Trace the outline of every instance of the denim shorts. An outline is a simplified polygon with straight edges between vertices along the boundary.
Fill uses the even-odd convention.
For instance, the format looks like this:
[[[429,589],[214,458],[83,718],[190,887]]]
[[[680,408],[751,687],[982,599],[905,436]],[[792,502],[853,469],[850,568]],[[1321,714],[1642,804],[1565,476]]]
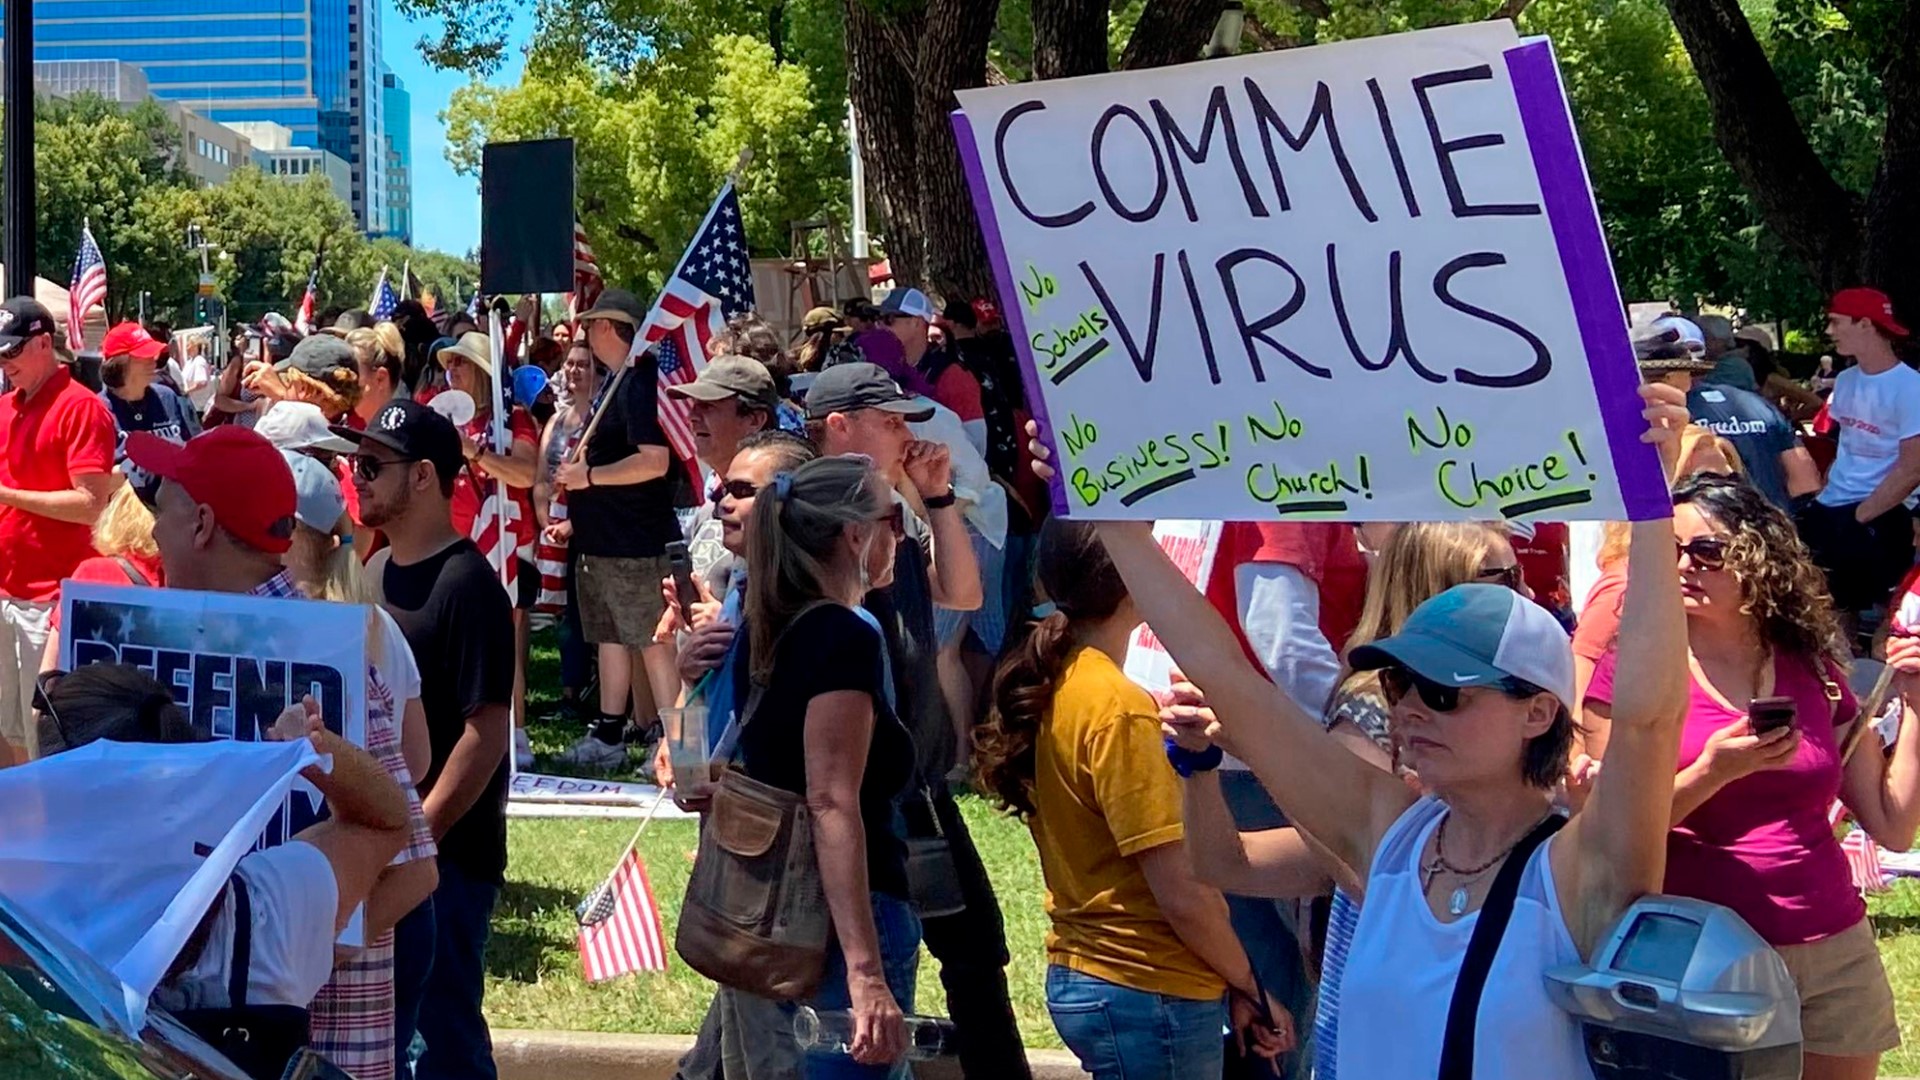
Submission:
[[[1224,1032],[1228,1016],[1224,999],[1196,1000],[1130,989],[1059,965],[1049,965],[1046,981],[1047,1005],[1058,1034],[1094,1080],[1181,1080],[1220,1076],[1224,1066]]]

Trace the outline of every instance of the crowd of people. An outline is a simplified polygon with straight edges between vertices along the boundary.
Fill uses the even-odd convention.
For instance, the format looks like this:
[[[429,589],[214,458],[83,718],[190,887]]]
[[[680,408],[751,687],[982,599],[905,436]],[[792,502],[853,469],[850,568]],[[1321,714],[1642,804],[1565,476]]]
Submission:
[[[561,639],[560,717],[577,728],[560,768],[648,772],[704,819],[679,945],[724,974],[680,1075],[688,1080],[903,1075],[921,946],[935,959],[966,1076],[1030,1075],[1010,996],[1002,908],[955,798],[970,787],[1029,826],[1047,888],[1046,1003],[1061,1039],[1095,1078],[1429,1076],[1449,1048],[1446,1018],[1479,909],[1512,862],[1518,898],[1480,1002],[1471,1060],[1482,1077],[1587,1077],[1579,1026],[1548,999],[1541,972],[1586,958],[1630,902],[1659,891],[1725,904],[1777,949],[1798,986],[1807,1077],[1870,1077],[1899,1038],[1891,992],[1835,822],[1902,850],[1920,829],[1920,641],[1888,614],[1913,589],[1920,385],[1886,296],[1852,288],[1832,298],[1828,333],[1844,362],[1829,386],[1795,383],[1764,344],[1717,317],[1664,316],[1634,331],[1647,430],[1673,483],[1673,517],[1625,525],[1222,523],[1210,579],[1190,583],[1144,525],[1050,518],[1048,445],[1033,427],[1011,339],[990,301],[945,304],[908,288],[807,313],[794,348],[752,316],[734,319],[696,380],[664,389],[634,348],[648,312],[633,294],[610,288],[575,321],[541,329],[533,305],[501,313],[502,342],[462,313],[346,312],[306,337],[274,318],[235,334],[230,358],[194,379],[180,342],[127,322],[106,335],[96,382],[59,352],[53,318],[30,298],[0,304],[0,641],[0,765],[94,742],[209,740],[144,672],[113,664],[61,671],[57,603],[66,579],[368,605],[367,745],[351,747],[301,704],[259,737],[309,740],[334,763],[309,775],[333,809],[329,821],[243,860],[154,998],[257,1076],[277,1076],[292,1048],[312,1046],[359,1080],[496,1076],[483,1002],[489,924],[505,878],[511,758],[533,765],[525,724],[530,633],[550,616]],[[676,775],[660,716],[704,706],[711,763],[703,775]],[[805,1052],[792,1035],[797,1004],[852,1013],[848,1053]],[[1158,698],[1127,678],[1127,654],[1144,621],[1179,669]],[[699,461],[679,461],[659,419],[662,393],[683,399]],[[1881,731],[1852,688],[1871,661],[1895,671]],[[366,945],[336,954],[333,935],[360,908]],[[799,902],[807,918],[754,927]],[[1761,729],[1756,704],[1793,717]]]

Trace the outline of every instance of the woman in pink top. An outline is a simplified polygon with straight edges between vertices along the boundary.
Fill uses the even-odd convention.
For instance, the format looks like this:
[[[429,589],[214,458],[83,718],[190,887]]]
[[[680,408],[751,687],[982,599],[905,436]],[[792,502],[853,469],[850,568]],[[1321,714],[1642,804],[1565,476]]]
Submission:
[[[1701,474],[1676,487],[1674,529],[1688,625],[1691,699],[1678,762],[1664,891],[1719,903],[1736,911],[1780,952],[1799,987],[1807,1080],[1874,1077],[1881,1054],[1899,1044],[1892,997],[1868,920],[1827,814],[1837,797],[1880,845],[1905,850],[1920,826],[1920,723],[1905,723],[1890,758],[1871,743],[1843,763],[1839,749],[1858,712],[1838,659],[1839,627],[1821,577],[1785,515],[1742,479]],[[1602,748],[1615,690],[1614,656],[1599,664],[1586,694],[1586,720]],[[1793,702],[1793,724],[1757,734],[1747,718],[1750,702],[1772,696]],[[1909,691],[1920,704],[1920,680],[1907,676]]]

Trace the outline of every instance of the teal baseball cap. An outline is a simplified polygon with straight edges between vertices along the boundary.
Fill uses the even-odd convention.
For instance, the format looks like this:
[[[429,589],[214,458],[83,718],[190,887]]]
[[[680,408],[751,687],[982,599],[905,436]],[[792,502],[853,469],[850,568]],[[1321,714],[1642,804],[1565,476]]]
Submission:
[[[1397,634],[1354,649],[1348,661],[1356,671],[1401,666],[1435,683],[1455,687],[1492,686],[1511,676],[1546,690],[1571,709],[1574,703],[1574,669],[1570,641],[1561,624],[1545,609],[1505,586],[1490,584],[1464,584],[1429,599],[1416,608]]]

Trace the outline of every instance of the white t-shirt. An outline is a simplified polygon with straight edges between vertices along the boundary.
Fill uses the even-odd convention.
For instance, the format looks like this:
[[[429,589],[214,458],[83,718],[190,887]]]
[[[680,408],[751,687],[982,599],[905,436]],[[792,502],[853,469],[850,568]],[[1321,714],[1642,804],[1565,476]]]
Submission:
[[[247,886],[252,923],[247,1004],[307,1007],[332,974],[339,889],[330,862],[317,846],[295,839],[277,847],[248,854],[235,868]],[[169,1010],[229,1007],[228,986],[233,955],[235,902],[232,889],[226,889],[218,902],[220,908],[199,959],[188,969],[153,992],[153,1003]]]
[[[1838,430],[1838,451],[1818,501],[1826,506],[1845,506],[1864,501],[1893,469],[1901,440],[1920,435],[1920,372],[1898,363],[1892,369],[1870,376],[1857,367],[1841,372],[1828,403],[1828,411]]]
[[[1008,514],[1005,490],[992,479],[983,456],[975,447],[957,413],[921,395],[916,403],[934,408],[934,415],[925,421],[908,423],[915,438],[942,443],[949,448],[952,485],[967,524],[997,549],[1004,546],[1008,525]]]

